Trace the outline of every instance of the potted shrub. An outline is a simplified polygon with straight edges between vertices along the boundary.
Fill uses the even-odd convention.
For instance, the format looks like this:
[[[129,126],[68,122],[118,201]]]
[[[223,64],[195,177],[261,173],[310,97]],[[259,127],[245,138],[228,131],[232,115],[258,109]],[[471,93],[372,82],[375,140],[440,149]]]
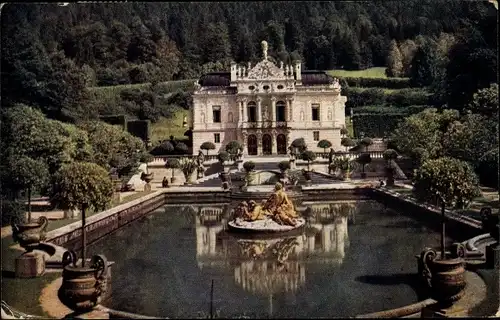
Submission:
[[[218,155],[217,154],[217,158],[222,168],[221,172],[220,173],[220,178],[223,183],[228,181],[228,177],[229,173],[225,171],[225,164],[230,158],[230,156],[228,152],[224,151],[220,151]]]
[[[178,159],[176,158],[168,158],[166,164],[165,163],[166,168],[168,168],[172,170],[171,183],[172,184],[174,184],[177,180],[177,178],[175,176],[175,169],[176,169],[180,168],[180,164]]]
[[[192,176],[194,172],[197,168],[197,164],[195,160],[191,158],[184,157],[180,159],[179,163],[179,167],[183,173],[186,181],[185,184],[189,184],[188,185],[193,183],[192,178]]]
[[[456,206],[459,201],[470,200],[480,195],[477,178],[473,170],[468,163],[452,158],[445,157],[437,159],[426,160],[417,171],[413,179],[414,185],[414,195],[420,202],[433,202],[439,198],[442,218],[441,245],[440,255],[432,249],[427,248],[422,252],[418,267],[432,288],[432,297],[441,305],[445,307],[450,305],[463,296],[465,285],[464,273],[465,262],[463,258],[466,249],[456,245],[451,249],[452,254],[449,258],[446,254],[445,233],[445,207],[450,206]]]
[[[348,149],[354,147],[356,145],[354,141],[350,138],[349,137],[345,137],[341,139],[341,145],[345,147],[347,153]]]
[[[247,185],[255,185],[258,183],[257,178],[257,174],[254,169],[255,169],[255,163],[252,161],[247,161],[243,163],[243,167],[246,173],[245,180],[246,178]]]
[[[209,141],[205,141],[207,142],[203,142],[200,147],[201,150],[205,150],[206,152],[207,157],[209,153],[209,150],[215,150],[216,148],[215,144]]]
[[[310,166],[311,162],[315,161],[316,159],[316,153],[313,152],[309,150],[305,150],[307,151],[302,152],[301,156],[302,160],[303,160],[307,161],[308,165],[308,170],[306,171],[310,171]]]
[[[398,156],[397,152],[393,149],[388,149],[383,152],[383,157],[385,161],[385,169],[387,180],[386,184],[388,185],[386,186],[394,186],[394,174],[396,167],[395,160],[396,160]]]
[[[360,165],[361,163],[362,169],[361,178],[364,179],[366,178],[365,166],[371,162],[371,157],[369,153],[361,153],[356,160]]]
[[[64,208],[71,209],[78,208],[81,212],[82,224],[81,241],[82,245],[81,254],[82,263],[78,267],[76,263],[76,254],[72,253],[65,254],[63,258],[64,262],[63,279],[58,295],[62,303],[71,309],[80,312],[90,310],[98,304],[100,295],[105,291],[105,281],[107,264],[106,259],[102,256],[93,259],[90,266],[86,267],[86,213],[87,209],[104,210],[110,202],[113,194],[113,185],[106,170],[94,163],[74,162],[61,167],[54,176],[51,201],[54,205]]]
[[[318,142],[317,147],[325,149],[324,150],[324,157],[326,154],[326,149],[332,147],[332,143],[328,140],[324,139]]]
[[[31,194],[33,189],[40,188],[46,185],[48,181],[49,173],[48,167],[46,163],[26,156],[12,156],[7,159],[9,167],[11,179],[10,180],[10,187],[16,190],[27,189],[28,201],[28,215],[22,220],[17,216],[11,220],[11,223],[14,241],[19,243],[27,252],[31,252],[39,243],[45,239],[45,234],[48,221],[45,217],[40,217],[37,223],[31,223]]]
[[[293,140],[291,144],[291,151],[293,155],[301,154],[303,152],[307,149],[307,146],[305,141],[304,138],[298,138],[294,140]]]
[[[368,147],[373,144],[373,143],[372,139],[368,137],[365,137],[359,141],[359,145],[364,148],[365,153],[366,152],[368,151]]]

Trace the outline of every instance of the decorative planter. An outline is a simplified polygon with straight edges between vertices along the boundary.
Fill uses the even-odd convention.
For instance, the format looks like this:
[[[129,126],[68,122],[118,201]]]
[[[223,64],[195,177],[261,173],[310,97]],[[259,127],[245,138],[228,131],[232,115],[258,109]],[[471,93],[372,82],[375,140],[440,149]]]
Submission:
[[[45,240],[46,236],[46,229],[48,224],[48,220],[45,216],[41,216],[36,223],[18,223],[15,218],[11,221],[11,225],[13,234],[13,240],[16,242],[28,252],[32,251],[37,247],[40,242]]]
[[[175,177],[171,177],[170,181],[171,179],[171,184],[173,184],[177,182],[177,178]]]
[[[107,281],[106,277],[107,273],[108,263],[106,259],[103,255],[97,255],[92,258],[90,267],[80,267],[76,266],[76,254],[71,251],[66,251],[63,256],[63,281],[58,293],[58,298],[64,305],[78,313],[86,312],[91,310],[100,303],[101,297],[106,291],[107,287]]]
[[[253,171],[251,171],[246,173],[246,177],[247,185],[250,186],[258,185],[258,176],[257,172]]]
[[[453,245],[452,249],[451,258],[442,259],[433,248],[427,248],[422,251],[419,261],[419,272],[431,290],[431,298],[435,299],[441,305],[445,307],[450,306],[464,295],[466,285],[465,276],[465,247],[458,243]]]

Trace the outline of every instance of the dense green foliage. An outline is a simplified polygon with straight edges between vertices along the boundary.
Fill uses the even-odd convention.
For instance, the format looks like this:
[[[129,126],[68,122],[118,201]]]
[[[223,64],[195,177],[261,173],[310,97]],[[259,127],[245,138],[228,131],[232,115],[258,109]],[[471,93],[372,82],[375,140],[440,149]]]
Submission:
[[[251,161],[247,161],[243,163],[243,167],[244,169],[247,173],[253,171],[255,168],[255,162]]]
[[[462,208],[468,204],[473,198],[480,195],[477,178],[472,168],[466,162],[448,157],[444,157],[437,159],[426,160],[417,171],[414,177],[414,193],[419,200],[429,202],[440,205],[443,201],[446,206],[452,206]]]
[[[420,113],[410,116],[400,123],[391,136],[391,138],[401,153],[411,156],[416,163],[421,163],[427,159],[436,159],[444,156],[456,158],[471,163],[478,173],[482,183],[493,186],[497,185],[498,173],[498,123],[497,119],[483,115],[469,113],[461,116],[456,110],[446,110],[439,112],[435,109],[428,109]]]
[[[436,98],[454,108],[461,109],[469,104],[476,91],[487,87],[496,80],[497,53],[496,32],[496,10],[487,2],[407,0],[401,3],[387,2],[294,2],[284,7],[281,2],[240,3],[236,2],[212,3],[195,2],[187,3],[119,3],[71,4],[63,7],[52,4],[7,4],[2,11],[2,105],[22,103],[38,107],[51,118],[74,121],[95,118],[99,114],[126,114],[138,119],[154,121],[171,113],[171,88],[165,89],[163,82],[181,79],[194,79],[206,72],[227,70],[231,60],[238,62],[257,61],[261,56],[260,41],[268,40],[270,57],[287,62],[299,59],[304,63],[304,69],[340,69],[357,70],[375,66],[382,67],[389,66],[388,73],[393,76],[403,76],[411,79],[348,79],[340,82],[363,87],[408,88],[411,83],[431,87]],[[147,83],[125,89],[106,100],[100,98],[111,89],[95,90],[89,87]],[[185,85],[193,87],[192,80]]]
[[[64,166],[53,176],[53,186],[50,199],[55,206],[64,209],[86,209],[101,210],[105,209],[110,202],[113,194],[113,184],[106,170],[100,166],[94,163],[82,162],[75,162]]]
[[[205,150],[206,152],[207,157],[208,155],[210,150],[215,150],[216,148],[215,144],[210,141],[206,141],[202,143],[200,147],[201,150]]]

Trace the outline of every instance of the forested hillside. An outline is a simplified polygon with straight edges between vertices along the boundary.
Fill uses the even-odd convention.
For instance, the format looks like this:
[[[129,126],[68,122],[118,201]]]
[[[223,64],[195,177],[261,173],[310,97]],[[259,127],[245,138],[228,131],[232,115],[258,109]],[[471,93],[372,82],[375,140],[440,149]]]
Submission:
[[[331,2],[301,2],[125,3],[70,4],[64,7],[53,4],[6,4],[2,10],[2,105],[17,102],[38,106],[50,117],[65,120],[73,120],[102,113],[102,102],[93,100],[86,87],[149,82],[153,84],[164,81],[195,78],[203,72],[226,69],[231,60],[238,62],[260,59],[260,41],[268,40],[271,56],[284,61],[302,60],[307,69],[342,69],[357,70],[375,66],[384,67],[389,65],[388,76],[412,76],[417,86],[431,86],[437,95],[441,95],[443,103],[450,102],[459,109],[470,101],[474,92],[496,81],[497,13],[493,6],[485,1],[434,1],[408,0],[404,1]],[[149,108],[129,104],[128,109]]]

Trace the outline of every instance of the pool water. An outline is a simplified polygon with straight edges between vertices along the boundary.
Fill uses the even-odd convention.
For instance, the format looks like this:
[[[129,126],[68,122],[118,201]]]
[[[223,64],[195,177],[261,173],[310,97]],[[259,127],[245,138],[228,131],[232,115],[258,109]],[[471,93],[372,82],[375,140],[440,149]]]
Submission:
[[[422,224],[375,201],[305,202],[298,207],[308,221],[303,233],[292,236],[257,238],[247,238],[226,232],[225,227],[230,211],[236,204],[214,204],[168,205],[132,223],[91,245],[88,250],[89,254],[101,253],[114,262],[112,282],[112,297],[104,304],[113,309],[152,316],[176,318],[209,317],[211,306],[214,317],[251,317],[290,318],[346,317],[404,306],[418,301],[418,288],[416,255],[426,246],[439,246],[439,234]]]

